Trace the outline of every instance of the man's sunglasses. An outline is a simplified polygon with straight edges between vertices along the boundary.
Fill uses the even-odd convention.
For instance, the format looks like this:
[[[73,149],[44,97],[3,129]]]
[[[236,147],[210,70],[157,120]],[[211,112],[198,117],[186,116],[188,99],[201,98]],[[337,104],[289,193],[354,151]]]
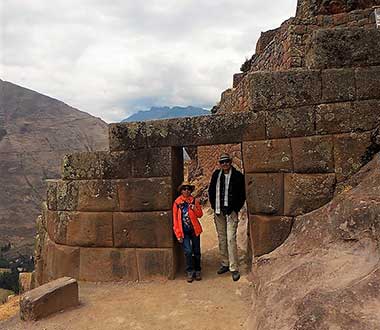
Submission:
[[[223,160],[218,162],[220,163],[218,164],[228,164],[232,161],[228,160]]]
[[[184,188],[183,186],[181,190],[186,191],[184,190],[191,191],[191,188],[187,186],[184,186]]]

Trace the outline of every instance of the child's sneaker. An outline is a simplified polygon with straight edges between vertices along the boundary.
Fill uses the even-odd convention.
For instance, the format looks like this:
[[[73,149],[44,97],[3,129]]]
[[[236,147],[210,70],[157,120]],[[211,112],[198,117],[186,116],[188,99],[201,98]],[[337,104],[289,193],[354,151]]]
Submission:
[[[196,281],[200,281],[202,279],[201,274],[201,272],[200,271],[196,271],[195,274],[195,279]]]
[[[193,277],[193,272],[188,272],[187,275],[187,282],[189,283],[193,282],[194,276]]]

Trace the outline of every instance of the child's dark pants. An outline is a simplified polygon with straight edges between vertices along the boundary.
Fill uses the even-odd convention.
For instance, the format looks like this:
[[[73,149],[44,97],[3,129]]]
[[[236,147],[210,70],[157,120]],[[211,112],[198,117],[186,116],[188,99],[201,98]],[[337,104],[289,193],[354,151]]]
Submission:
[[[200,239],[200,235],[196,236],[192,233],[186,233],[184,234],[183,245],[183,249],[185,257],[186,263],[186,273],[190,273],[194,271],[201,271],[201,258]]]

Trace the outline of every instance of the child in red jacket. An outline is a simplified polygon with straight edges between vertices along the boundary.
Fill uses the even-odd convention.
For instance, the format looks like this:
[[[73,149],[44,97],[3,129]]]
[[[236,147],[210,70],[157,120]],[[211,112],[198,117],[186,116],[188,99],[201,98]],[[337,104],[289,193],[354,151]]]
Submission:
[[[199,281],[201,278],[201,259],[200,236],[202,229],[201,225],[198,219],[203,216],[202,210],[198,200],[197,200],[191,195],[195,188],[195,186],[190,184],[187,182],[183,182],[178,189],[181,195],[173,202],[173,226],[174,232],[178,240],[182,245],[186,262],[187,281],[191,283],[194,278]]]

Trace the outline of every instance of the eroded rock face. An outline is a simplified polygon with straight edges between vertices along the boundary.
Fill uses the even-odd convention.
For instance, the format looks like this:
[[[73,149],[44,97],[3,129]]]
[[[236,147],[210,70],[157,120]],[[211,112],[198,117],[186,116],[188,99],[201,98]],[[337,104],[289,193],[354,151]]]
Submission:
[[[376,155],[374,159],[357,173],[346,185],[345,191],[334,198],[330,203],[315,211],[296,218],[291,234],[285,243],[275,251],[259,258],[254,262],[252,275],[255,289],[254,307],[251,320],[250,329],[254,330],[299,329],[307,330],[342,329],[369,330],[380,329],[380,249],[379,245],[380,235],[380,156]]]
[[[348,12],[359,9],[371,8],[373,6],[380,4],[380,0],[299,0],[297,7],[297,17],[301,17],[304,18],[312,16],[321,15],[332,15],[340,13]]]

